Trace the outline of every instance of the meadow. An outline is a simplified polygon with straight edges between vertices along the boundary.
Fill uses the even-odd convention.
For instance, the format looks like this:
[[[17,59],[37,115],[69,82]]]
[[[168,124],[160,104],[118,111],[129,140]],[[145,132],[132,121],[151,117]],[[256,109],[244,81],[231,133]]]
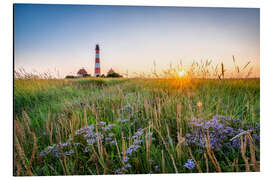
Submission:
[[[211,79],[207,78],[175,77],[168,78],[121,78],[117,79],[99,78],[65,79],[14,78],[14,156],[13,171],[15,176],[74,175],[129,174],[168,173],[246,172],[260,171],[260,78],[237,78],[231,79],[221,78]]]

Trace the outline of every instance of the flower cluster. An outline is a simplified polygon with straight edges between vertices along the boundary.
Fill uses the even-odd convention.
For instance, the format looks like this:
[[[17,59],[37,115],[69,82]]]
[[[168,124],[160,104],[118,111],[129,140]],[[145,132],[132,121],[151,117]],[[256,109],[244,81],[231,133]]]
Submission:
[[[223,116],[213,116],[210,120],[206,121],[199,119],[193,118],[189,125],[193,129],[192,133],[187,133],[186,136],[186,140],[183,145],[189,145],[187,144],[198,146],[202,149],[206,147],[205,138],[206,134],[209,133],[210,147],[215,150],[219,150],[220,149],[224,146],[228,148],[239,148],[240,144],[240,139],[236,138],[231,141],[229,140],[238,134],[245,131],[253,131],[253,137],[256,141],[259,140],[259,136],[255,132],[259,133],[257,132],[259,127],[260,126],[253,127],[246,123],[245,123],[238,119],[233,119],[229,117]],[[242,128],[236,128],[240,126],[241,124]]]
[[[188,159],[184,166],[188,169],[190,170],[194,168],[195,166],[195,164],[193,160],[192,159]]]
[[[63,143],[55,144],[51,146],[49,146],[40,153],[40,156],[46,156],[50,154],[51,154],[55,157],[59,157],[61,150],[63,153],[63,155],[68,156],[74,154],[74,150],[72,149],[72,145],[73,146],[77,147],[78,145],[83,144],[84,149],[83,152],[86,153],[90,151],[90,146],[96,144],[99,140],[101,144],[102,143],[110,144],[111,146],[115,145],[114,134],[115,133],[111,132],[112,128],[115,127],[115,124],[108,124],[106,127],[106,122],[101,121],[96,125],[99,126],[100,131],[96,132],[95,130],[95,126],[93,124],[89,126],[84,127],[80,129],[75,132],[74,138],[70,138],[67,142]]]
[[[50,154],[54,155],[53,156],[58,158],[60,155],[61,150],[63,150],[69,147],[70,145],[71,147],[71,143],[73,139],[74,138],[69,138],[67,142],[63,143],[55,144],[52,145],[47,147],[47,148],[42,151],[41,151],[40,155],[41,157],[46,156]],[[65,154],[62,154],[68,156],[74,153],[74,151],[75,150],[71,149],[69,151],[63,152]],[[79,144],[73,144],[76,146]]]
[[[136,131],[134,136],[131,137],[131,138],[133,141],[133,143],[129,146],[125,152],[121,152],[121,153],[123,156],[122,161],[124,165],[123,167],[116,170],[117,175],[118,174],[122,174],[126,172],[127,172],[127,168],[131,168],[132,167],[128,162],[131,157],[132,157],[133,153],[138,152],[138,151],[141,147],[141,145],[140,145],[143,141],[142,142],[142,138],[144,134],[144,129],[141,129],[141,128]]]

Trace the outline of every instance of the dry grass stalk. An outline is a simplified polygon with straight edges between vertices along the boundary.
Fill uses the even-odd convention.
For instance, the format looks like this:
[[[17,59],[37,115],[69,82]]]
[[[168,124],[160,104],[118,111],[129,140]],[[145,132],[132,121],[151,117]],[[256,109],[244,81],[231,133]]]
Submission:
[[[213,153],[212,152],[211,148],[210,143],[209,131],[207,131],[207,138],[204,134],[205,140],[205,141],[207,153],[209,157],[211,162],[214,166],[218,172],[221,172],[221,169],[218,162],[217,161]]]
[[[96,168],[98,176],[100,174],[99,170],[98,163],[95,163]]]
[[[26,160],[25,162],[26,158],[25,154],[19,142],[16,133],[14,136],[14,141],[15,147],[17,151],[19,159],[21,160],[24,167],[26,170]]]
[[[243,142],[243,136],[240,137],[241,145],[241,154],[243,159],[245,163],[245,166],[246,172],[250,172],[250,169],[248,159],[245,154],[246,152],[247,141],[247,137],[245,134],[245,138]]]
[[[29,135],[31,135],[30,124],[30,122],[29,117],[25,111],[22,111],[22,119],[24,120],[26,128],[27,128],[27,133],[28,131]]]
[[[159,128],[157,129],[161,129],[161,126],[158,119],[157,114],[156,108],[152,108],[154,109],[154,120],[156,124],[156,126]]]
[[[236,172],[239,172],[238,159],[237,157],[235,160],[235,164]]]
[[[50,144],[53,144],[52,138],[53,134],[52,132],[53,130],[53,125],[50,118],[50,113],[49,111],[48,116],[46,120],[46,129],[49,135],[49,138]],[[66,126],[62,126],[60,127],[64,127]]]
[[[258,172],[259,170],[259,168],[258,168],[256,160],[254,147],[253,140],[250,133],[247,134],[249,141],[249,146],[251,157],[251,162],[253,165],[252,167],[255,172]]]
[[[181,144],[186,141],[185,140],[182,136],[181,134],[182,134],[180,130],[180,134],[178,131],[177,135],[178,141],[177,146],[176,146],[179,157],[181,160],[182,154],[182,145]]]
[[[106,148],[104,148],[104,151],[106,163],[109,167],[110,165],[110,161],[109,156],[106,150]]]
[[[209,170],[208,159],[206,153],[204,152],[205,163],[206,167],[206,171],[208,174]]]
[[[103,167],[104,171],[107,171],[105,170],[106,168],[104,161],[103,156],[97,153],[94,146],[92,144],[92,149],[94,153],[94,160],[96,164],[96,167],[98,167],[97,162]],[[97,160],[99,161],[96,161]]]
[[[84,116],[84,123],[85,127],[88,125],[87,120],[87,113],[86,108],[85,106],[83,110]],[[82,127],[83,127],[82,123],[81,126]]]
[[[62,136],[59,135],[57,136],[56,137],[56,138],[58,146],[58,150],[60,153],[60,159],[59,157],[60,163],[61,164],[64,174],[64,175],[68,175],[68,170],[66,164],[66,157],[65,157],[60,145],[61,139],[58,138]]]
[[[96,112],[96,124],[97,140],[98,154],[98,158],[99,160],[101,165],[103,166],[104,170],[106,169],[103,156],[104,152],[103,151],[103,146],[101,140],[101,138],[99,132],[97,124],[98,126],[98,115]]]
[[[149,169],[151,170],[150,154],[151,150],[151,139],[152,137],[150,133],[151,131],[151,123],[149,120],[148,125],[148,138],[147,136],[145,137],[146,147],[146,159],[148,163],[149,161]]]
[[[177,128],[178,132],[180,132],[181,124],[180,120],[181,118],[181,105],[179,104],[178,103],[176,109],[177,111],[176,116],[177,114],[176,118]]]
[[[121,132],[121,136],[122,146],[123,157],[126,157],[126,147],[125,140],[123,132]]]
[[[16,170],[15,172],[15,168],[13,172],[15,174],[16,171],[16,176],[20,176],[21,169],[21,165],[19,161],[18,160],[18,156],[17,158],[18,155],[15,151],[14,154],[14,164],[15,164],[17,169]]]
[[[149,116],[149,105],[146,99],[144,99],[144,107],[146,115],[147,116]]]
[[[34,132],[32,132],[33,140],[33,146],[32,153],[30,161],[28,165],[27,172],[28,175],[33,176],[33,174],[31,170],[31,166],[33,161],[35,157],[36,147],[37,146],[36,141],[36,136]]]
[[[158,128],[157,130],[154,126],[154,128],[157,132],[161,138],[162,141],[164,146],[168,153],[172,161],[174,168],[175,172],[178,173],[177,167],[176,166],[175,161],[173,156],[169,150],[169,149],[166,144],[166,142],[160,132],[159,130],[158,132]]]
[[[162,149],[161,153],[162,151],[162,173],[165,173],[165,162],[164,155],[164,151]]]
[[[116,138],[114,138],[115,144],[116,146],[119,159],[122,163],[124,165],[123,161],[122,161],[120,152],[117,141],[116,142]]]
[[[188,146],[188,150],[191,157],[195,163],[196,165],[196,167],[199,173],[203,173],[202,172],[200,165],[196,160],[193,155],[189,147]]]
[[[72,117],[70,121],[69,122],[70,129],[72,137],[73,139],[74,137],[74,112],[72,112]]]
[[[158,111],[158,117],[160,120],[161,112],[161,107],[160,98],[157,98],[156,102],[157,100],[157,111],[158,109],[157,113]]]
[[[24,126],[23,127],[22,123],[19,122],[17,118],[15,121],[14,119],[15,134],[16,132],[18,139],[19,137],[19,140],[25,139],[25,135]]]

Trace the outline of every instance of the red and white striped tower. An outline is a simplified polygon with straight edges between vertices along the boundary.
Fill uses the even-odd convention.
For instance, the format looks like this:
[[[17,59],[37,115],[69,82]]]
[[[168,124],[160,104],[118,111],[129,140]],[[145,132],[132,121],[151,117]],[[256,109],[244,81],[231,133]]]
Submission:
[[[97,43],[95,50],[96,50],[95,65],[95,71],[94,75],[95,77],[100,76],[100,63],[99,52],[100,48],[99,50],[99,46]]]

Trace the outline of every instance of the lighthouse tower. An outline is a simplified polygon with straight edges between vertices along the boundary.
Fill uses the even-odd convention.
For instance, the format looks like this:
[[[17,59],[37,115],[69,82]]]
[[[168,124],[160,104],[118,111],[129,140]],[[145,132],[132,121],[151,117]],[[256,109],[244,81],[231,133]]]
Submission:
[[[97,44],[95,49],[96,53],[95,62],[95,71],[94,75],[95,77],[100,76],[100,61],[99,52],[100,48],[99,50],[99,45]]]

